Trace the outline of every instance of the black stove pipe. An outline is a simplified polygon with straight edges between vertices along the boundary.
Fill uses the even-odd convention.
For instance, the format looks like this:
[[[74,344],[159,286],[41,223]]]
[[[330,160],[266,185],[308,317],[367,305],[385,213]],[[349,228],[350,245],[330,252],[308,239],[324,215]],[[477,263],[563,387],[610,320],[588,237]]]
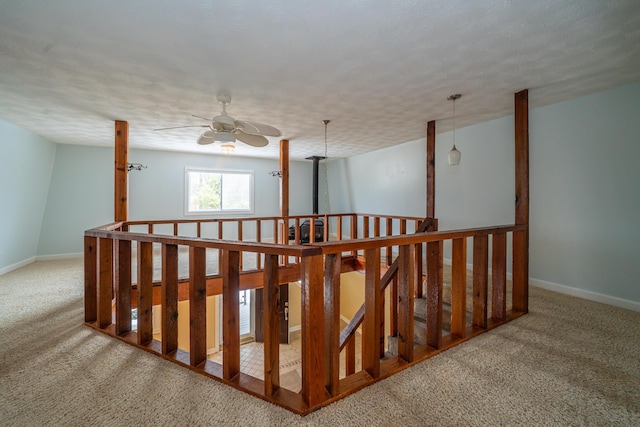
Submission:
[[[319,211],[318,206],[319,181],[319,161],[325,159],[325,157],[317,156],[314,156],[306,158],[313,161],[313,187],[312,191],[313,210],[312,214],[318,214]]]

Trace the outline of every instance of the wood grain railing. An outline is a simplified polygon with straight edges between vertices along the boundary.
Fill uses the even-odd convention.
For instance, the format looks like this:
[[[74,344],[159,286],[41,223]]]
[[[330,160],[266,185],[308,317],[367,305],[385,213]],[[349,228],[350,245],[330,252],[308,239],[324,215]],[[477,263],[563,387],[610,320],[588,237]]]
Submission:
[[[305,414],[526,312],[526,286],[521,271],[526,267],[524,225],[421,233],[421,218],[354,214],[334,214],[286,217],[121,222],[85,231],[85,322],[92,327],[186,367],[300,414]],[[279,284],[300,280],[302,371],[300,392],[281,387],[279,365]],[[260,379],[243,372],[240,365],[238,290],[264,287],[264,376]],[[364,271],[364,294],[361,327],[360,370],[356,366],[355,338],[340,340],[342,329],[340,316],[341,272]],[[206,297],[222,294],[222,364],[206,359]],[[427,302],[426,345],[414,343],[414,302],[425,272]],[[445,242],[450,245],[452,265],[450,331],[443,331],[443,259]],[[299,244],[299,228],[304,219],[324,218],[324,241]],[[179,300],[189,300],[189,351],[178,348],[178,304]],[[398,337],[398,355],[384,357],[384,310],[390,313],[390,334]],[[472,240],[473,278],[471,315],[467,317],[467,240]],[[160,340],[153,339],[152,306],[158,303],[162,306]],[[513,256],[513,285],[507,283],[507,252]],[[188,274],[180,276],[180,254],[188,252]],[[386,271],[392,291],[386,299],[380,283]],[[210,275],[207,266],[212,250],[216,257],[217,271]],[[138,308],[137,328],[132,328],[132,307]],[[154,281],[153,268],[159,261],[161,278]],[[488,283],[489,259],[489,240],[491,244],[491,289]],[[294,225],[295,239],[288,241],[288,228]],[[511,310],[507,303],[508,290],[512,293]],[[354,337],[356,328],[351,325],[348,337]],[[507,247],[509,236],[513,243],[509,252]],[[341,351],[347,355],[341,362]],[[132,264],[137,272],[134,279]]]

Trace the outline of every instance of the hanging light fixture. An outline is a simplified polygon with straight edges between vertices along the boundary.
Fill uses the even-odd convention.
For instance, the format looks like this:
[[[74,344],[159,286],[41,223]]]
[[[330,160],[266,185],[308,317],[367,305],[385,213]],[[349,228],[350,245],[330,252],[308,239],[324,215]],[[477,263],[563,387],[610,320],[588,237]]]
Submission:
[[[455,132],[456,128],[455,121],[455,101],[460,98],[461,98],[461,94],[455,94],[448,96],[447,100],[453,101],[453,146],[448,155],[448,161],[449,165],[459,165],[461,158],[461,152],[456,148],[455,143]]]

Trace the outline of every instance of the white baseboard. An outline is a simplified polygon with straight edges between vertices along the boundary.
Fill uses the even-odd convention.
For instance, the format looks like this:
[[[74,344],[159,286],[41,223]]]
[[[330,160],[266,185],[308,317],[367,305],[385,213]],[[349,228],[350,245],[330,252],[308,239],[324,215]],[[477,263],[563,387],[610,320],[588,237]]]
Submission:
[[[66,253],[66,254],[44,255],[40,255],[35,257],[36,262],[37,261],[49,261],[56,260],[73,259],[82,258],[84,255],[84,253]]]
[[[0,269],[0,275],[3,275],[10,272],[18,269],[32,263],[36,260],[36,257],[31,257],[17,263],[1,268]]]
[[[529,281],[530,285],[540,288],[588,300],[606,304],[635,311],[640,312],[640,303],[633,301],[590,291],[550,282],[532,278],[530,278]]]

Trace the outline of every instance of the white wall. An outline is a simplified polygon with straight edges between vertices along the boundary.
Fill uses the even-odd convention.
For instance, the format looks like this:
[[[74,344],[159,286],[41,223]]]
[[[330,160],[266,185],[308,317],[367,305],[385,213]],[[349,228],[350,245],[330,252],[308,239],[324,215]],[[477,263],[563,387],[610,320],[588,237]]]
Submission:
[[[560,290],[564,286],[581,290],[580,297],[592,293],[622,300],[640,303],[640,227],[636,223],[640,213],[640,120],[640,82],[562,103],[530,110],[530,274],[535,283]],[[456,130],[456,145],[463,154],[460,166],[447,166],[447,155],[452,143],[452,132],[438,134],[436,146],[436,212],[441,230],[514,223],[514,169],[513,116]],[[346,159],[346,180],[352,209],[357,212],[425,215],[425,140],[421,139],[398,146]],[[340,184],[331,180],[330,187],[337,188]]]
[[[38,252],[40,256],[81,253],[83,249],[83,237],[84,231],[113,221],[113,148],[106,148],[70,145],[59,145],[42,230]],[[279,160],[226,156],[220,156],[131,149],[129,155],[129,162],[146,164],[147,169],[129,172],[129,220],[185,219],[184,211],[185,167],[203,167],[250,170],[254,170],[255,200],[255,216],[279,216],[279,180],[267,173],[279,169]],[[307,161],[290,163],[290,215],[311,213],[311,203],[312,163]]]
[[[114,185],[113,170],[114,160],[113,149],[107,148],[59,144],[57,149],[55,163],[38,250],[38,256],[49,256],[81,253],[83,249],[83,240],[84,230],[113,222],[113,191]]]
[[[57,145],[32,133],[4,121],[0,120],[0,225],[0,274],[18,267],[26,262],[30,262],[36,255],[48,191]]]

